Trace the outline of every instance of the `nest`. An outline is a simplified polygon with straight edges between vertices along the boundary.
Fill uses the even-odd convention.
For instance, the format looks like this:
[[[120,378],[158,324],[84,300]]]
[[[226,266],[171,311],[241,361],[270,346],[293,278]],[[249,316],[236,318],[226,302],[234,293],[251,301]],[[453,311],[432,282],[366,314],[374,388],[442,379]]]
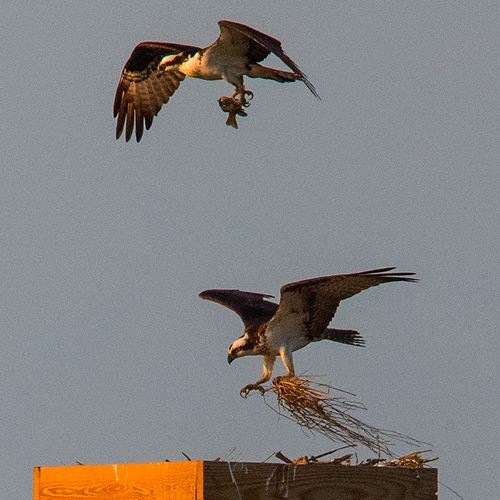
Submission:
[[[328,464],[352,466],[352,465],[361,466],[396,467],[419,469],[423,468],[430,462],[438,460],[438,457],[428,458],[423,457],[422,454],[430,452],[432,450],[425,450],[413,452],[390,460],[386,459],[378,458],[367,459],[361,462],[357,462],[353,464],[353,454],[346,454],[339,457],[327,460],[319,460],[322,458],[350,446],[347,446],[315,456],[302,456],[292,459],[288,458],[280,450],[273,455],[287,464],[303,465],[301,464]]]
[[[401,467],[417,469],[423,468],[427,463],[432,462],[439,459],[437,457],[429,458],[422,457],[422,453],[426,453],[432,450],[422,450],[424,451],[413,452],[383,463],[384,466],[397,467]]]
[[[420,441],[393,431],[383,430],[365,423],[352,415],[353,411],[367,409],[362,403],[350,399],[346,397],[355,395],[325,384],[298,377],[289,378],[277,376],[269,387],[264,388],[264,396],[269,392],[273,392],[277,400],[278,408],[273,407],[265,400],[266,404],[274,411],[294,421],[305,430],[314,433],[319,433],[334,441],[350,446],[363,445],[379,455],[384,454],[392,457],[396,456],[391,450],[394,441],[400,441],[412,445],[422,445]]]

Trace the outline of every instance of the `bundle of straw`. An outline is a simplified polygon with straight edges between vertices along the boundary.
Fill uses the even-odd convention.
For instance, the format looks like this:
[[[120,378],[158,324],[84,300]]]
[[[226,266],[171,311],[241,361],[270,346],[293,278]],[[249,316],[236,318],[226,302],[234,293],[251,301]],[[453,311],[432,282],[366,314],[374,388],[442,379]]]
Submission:
[[[421,445],[422,443],[410,437],[395,432],[380,429],[363,422],[350,413],[355,410],[367,410],[363,404],[346,398],[345,395],[355,396],[349,393],[325,384],[298,377],[276,377],[270,386],[266,387],[263,394],[266,405],[278,413],[294,421],[304,429],[313,433],[320,433],[332,440],[351,446],[362,444],[375,453],[396,456],[390,449],[393,440],[401,441],[413,445]],[[277,409],[266,401],[265,396],[269,392],[275,393],[278,405]],[[339,393],[338,397],[332,394]]]

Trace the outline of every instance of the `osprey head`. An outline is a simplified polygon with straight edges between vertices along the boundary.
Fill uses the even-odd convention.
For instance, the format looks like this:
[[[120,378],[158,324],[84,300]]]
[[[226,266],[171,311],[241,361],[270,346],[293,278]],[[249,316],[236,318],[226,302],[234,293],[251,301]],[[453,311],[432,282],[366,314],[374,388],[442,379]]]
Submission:
[[[227,353],[227,360],[229,364],[235,359],[241,357],[249,355],[253,355],[258,354],[255,350],[255,344],[250,340],[246,334],[245,334],[234,341],[229,347]]]

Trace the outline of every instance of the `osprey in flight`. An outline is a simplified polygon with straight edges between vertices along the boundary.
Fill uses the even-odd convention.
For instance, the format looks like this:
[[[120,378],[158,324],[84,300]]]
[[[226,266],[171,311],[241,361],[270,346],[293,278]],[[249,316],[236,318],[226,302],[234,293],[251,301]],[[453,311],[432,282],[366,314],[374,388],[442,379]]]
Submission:
[[[261,385],[270,379],[276,357],[280,355],[289,378],[295,376],[292,353],[313,342],[325,339],[352,345],[363,345],[364,341],[357,331],[327,328],[341,301],[373,286],[396,281],[414,282],[418,279],[411,277],[416,273],[392,273],[393,267],[362,272],[313,278],[286,284],[281,288],[279,305],[266,299],[273,296],[264,294],[234,290],[213,289],[204,291],[199,294],[201,298],[213,301],[227,307],[237,313],[243,321],[245,329],[243,334],[229,346],[227,359],[230,364],[236,358],[250,355],[262,355],[264,359],[261,378],[253,384],[246,385],[240,392],[245,397],[250,390],[259,389]]]
[[[250,27],[231,21],[219,20],[220,34],[217,40],[206,48],[178,44],[149,41],[143,42],[135,47],[123,69],[116,93],[113,114],[117,118],[116,137],[119,138],[125,128],[126,142],[130,139],[135,125],[136,138],[138,143],[143,135],[143,130],[151,127],[153,119],[179,86],[180,82],[187,76],[207,80],[226,80],[236,88],[231,99],[240,105],[239,109],[248,104],[244,96],[253,94],[244,87],[243,76],[269,79],[284,83],[298,80],[303,81],[312,93],[319,98],[315,88],[299,68],[282,49],[280,41]],[[276,54],[293,72],[284,71],[263,66],[258,63],[265,59],[271,53]],[[219,103],[224,111],[223,103]]]

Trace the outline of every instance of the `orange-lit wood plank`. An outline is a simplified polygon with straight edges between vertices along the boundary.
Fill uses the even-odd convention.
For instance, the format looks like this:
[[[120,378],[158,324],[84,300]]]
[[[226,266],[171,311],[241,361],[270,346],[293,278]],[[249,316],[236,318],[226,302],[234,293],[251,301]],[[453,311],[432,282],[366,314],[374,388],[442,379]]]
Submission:
[[[203,483],[202,462],[191,461],[187,462],[131,464],[87,465],[81,465],[57,467],[34,467],[34,500],[139,500],[143,499],[152,500],[198,500],[203,498]]]

